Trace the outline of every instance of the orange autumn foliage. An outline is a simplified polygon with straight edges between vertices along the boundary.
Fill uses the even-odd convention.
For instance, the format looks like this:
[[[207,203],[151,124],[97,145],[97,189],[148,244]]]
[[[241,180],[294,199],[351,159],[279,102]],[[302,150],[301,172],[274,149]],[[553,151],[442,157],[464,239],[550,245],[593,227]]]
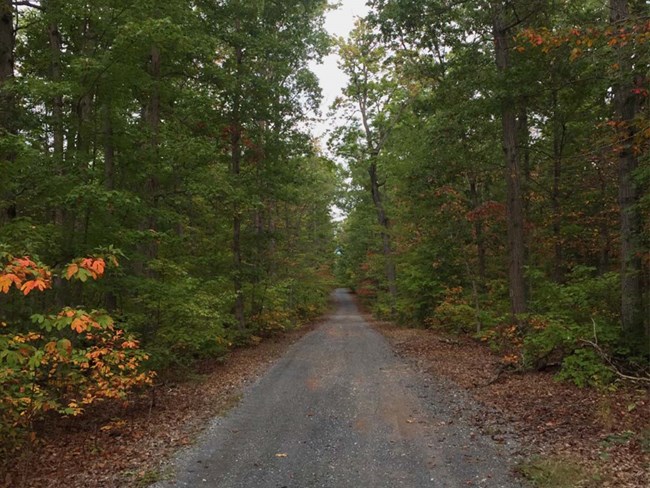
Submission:
[[[30,438],[31,423],[47,412],[53,411],[63,415],[80,415],[86,406],[103,399],[124,399],[131,389],[150,384],[154,374],[143,369],[142,364],[149,356],[139,348],[139,341],[116,326],[111,317],[101,310],[89,311],[66,307],[58,313],[32,316],[32,327],[39,329],[20,333],[7,331],[0,334],[0,401],[3,407],[0,411],[0,452],[13,450],[25,439]],[[25,296],[36,290],[43,291],[52,287],[52,276],[59,275],[68,279],[78,279],[83,282],[89,277],[97,279],[104,274],[107,261],[117,267],[117,261],[113,256],[80,258],[56,272],[28,257],[17,258],[5,253],[0,258],[0,292],[7,294],[14,287]]]

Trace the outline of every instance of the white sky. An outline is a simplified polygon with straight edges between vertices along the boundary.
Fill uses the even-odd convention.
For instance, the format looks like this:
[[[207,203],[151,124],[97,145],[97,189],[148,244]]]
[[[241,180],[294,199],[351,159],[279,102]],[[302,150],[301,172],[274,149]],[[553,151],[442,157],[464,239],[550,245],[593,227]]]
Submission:
[[[315,124],[313,130],[315,136],[323,136],[329,127],[325,118],[329,107],[340,93],[347,80],[346,76],[339,70],[337,64],[338,54],[331,54],[324,59],[323,64],[311,66],[314,73],[318,76],[323,93],[323,98],[321,106],[321,121]],[[365,16],[369,9],[365,4],[366,0],[339,0],[340,8],[327,12],[325,27],[331,35],[346,37],[353,27],[355,18]],[[333,4],[337,0],[332,0]]]

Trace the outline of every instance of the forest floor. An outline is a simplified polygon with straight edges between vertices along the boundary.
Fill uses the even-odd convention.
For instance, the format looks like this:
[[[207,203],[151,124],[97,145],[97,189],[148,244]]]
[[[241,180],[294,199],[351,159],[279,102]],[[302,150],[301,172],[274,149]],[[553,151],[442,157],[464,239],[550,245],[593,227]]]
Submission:
[[[647,391],[623,386],[612,392],[584,389],[555,381],[551,372],[498,374],[501,360],[483,344],[468,338],[449,336],[429,330],[400,328],[365,317],[387,338],[393,349],[421,375],[450,381],[486,407],[471,410],[474,424],[495,441],[500,442],[514,428],[528,460],[520,469],[543,486],[558,488],[571,486],[633,488],[650,487],[650,398]],[[243,390],[286,353],[291,345],[316,328],[316,324],[265,340],[257,346],[233,351],[225,361],[204,362],[188,380],[159,379],[153,395],[149,392],[133,401],[129,408],[108,404],[99,406],[80,418],[60,419],[38,426],[39,445],[18,459],[6,473],[0,473],[0,486],[10,488],[91,488],[143,488],[169,475],[160,471],[161,460],[169,458],[180,448],[193,444],[209,420],[230,410],[239,404]]]
[[[204,361],[182,379],[159,378],[154,389],[133,400],[127,408],[122,405],[105,403],[89,410],[83,417],[53,420],[37,427],[38,445],[14,462],[6,473],[0,473],[0,487],[5,488],[115,488],[120,487],[143,488],[158,480],[162,475],[159,470],[161,461],[182,447],[192,443],[209,419],[225,413],[238,404],[244,387],[254,381],[287,351],[290,346],[314,328],[313,324],[265,340],[255,346],[235,350],[223,361]]]
[[[525,447],[527,460],[520,468],[526,477],[535,481],[537,485],[557,488],[578,486],[622,488],[645,488],[650,486],[650,397],[648,389],[622,386],[615,390],[603,391],[577,387],[572,384],[556,381],[552,372],[500,373],[500,357],[492,353],[486,345],[466,337],[451,336],[432,330],[402,328],[366,317],[389,341],[398,355],[411,361],[422,373],[449,379],[467,390],[473,398],[489,408],[483,410],[474,420],[484,430],[498,436],[502,426],[513,426]]]

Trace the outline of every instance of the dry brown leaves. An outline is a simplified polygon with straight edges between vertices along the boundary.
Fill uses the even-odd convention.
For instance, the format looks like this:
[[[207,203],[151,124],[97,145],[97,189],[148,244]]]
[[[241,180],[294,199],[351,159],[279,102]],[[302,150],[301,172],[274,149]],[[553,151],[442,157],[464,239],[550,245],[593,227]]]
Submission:
[[[258,376],[286,351],[288,346],[314,327],[305,327],[299,330],[269,339],[254,347],[236,350],[223,362],[205,362],[199,366],[200,379],[185,381],[160,381],[157,386],[134,399],[129,406],[105,403],[94,408],[78,418],[55,419],[38,427],[39,445],[15,460],[6,473],[0,472],[0,486],[10,488],[90,488],[95,487],[110,488],[147,486],[146,481],[155,481],[162,461],[179,448],[192,443],[209,418],[223,413],[238,403],[243,386]]]
[[[556,381],[551,372],[500,373],[500,359],[483,344],[468,338],[449,337],[430,330],[396,328],[388,324],[375,323],[376,328],[386,336],[399,354],[417,362],[420,369],[451,380],[469,391],[479,402],[496,410],[500,418],[489,418],[496,414],[487,414],[479,422],[507,422],[513,426],[525,442],[538,454],[567,456],[600,473],[603,487],[645,488],[650,486],[650,457],[646,443],[650,441],[650,396],[648,390],[631,387],[621,387],[615,391],[599,391],[592,389],[581,389],[573,385]]]

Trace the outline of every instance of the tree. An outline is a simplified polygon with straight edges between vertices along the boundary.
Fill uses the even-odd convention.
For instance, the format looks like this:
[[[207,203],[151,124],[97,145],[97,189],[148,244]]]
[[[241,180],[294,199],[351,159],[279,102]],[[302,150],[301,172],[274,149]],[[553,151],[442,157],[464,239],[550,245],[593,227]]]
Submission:
[[[342,131],[348,133],[342,136],[354,145],[354,153],[347,153],[352,157],[347,162],[352,165],[365,168],[368,176],[368,187],[380,229],[383,256],[385,261],[385,273],[390,301],[391,314],[395,313],[397,294],[397,280],[391,233],[391,223],[387,212],[384,193],[382,189],[387,183],[379,172],[380,159],[391,133],[400,120],[408,105],[408,97],[397,81],[395,72],[385,71],[388,64],[388,52],[379,44],[377,36],[366,23],[360,21],[352,33],[349,41],[339,41],[339,50],[343,72],[348,75],[350,82],[344,90],[344,98],[339,101],[338,108],[345,107],[355,119],[355,125]]]
[[[634,61],[634,54],[622,44],[617,44],[615,48],[622,78],[617,80],[613,88],[614,96],[614,120],[620,124],[621,139],[618,143],[618,175],[621,245],[620,249],[621,271],[621,321],[627,340],[630,344],[638,344],[640,338],[650,335],[644,326],[643,311],[643,290],[642,279],[643,269],[641,257],[642,253],[641,235],[642,229],[638,206],[640,200],[641,192],[635,179],[635,173],[638,167],[638,148],[636,140],[638,131],[636,118],[646,97],[642,96],[640,90],[644,83],[645,71]],[[627,0],[610,0],[610,22],[614,29],[625,31],[631,19],[631,15]]]

